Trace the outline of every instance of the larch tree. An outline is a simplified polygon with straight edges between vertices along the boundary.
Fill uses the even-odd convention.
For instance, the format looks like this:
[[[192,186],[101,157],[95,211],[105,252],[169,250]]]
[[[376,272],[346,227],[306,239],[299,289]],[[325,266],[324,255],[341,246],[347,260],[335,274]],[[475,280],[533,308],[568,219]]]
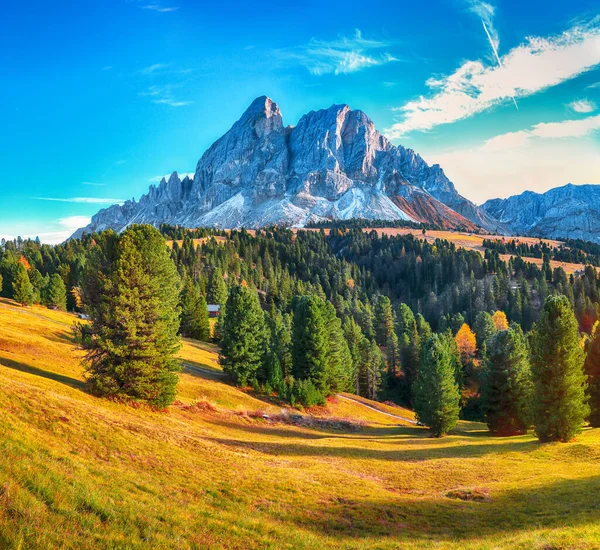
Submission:
[[[459,419],[460,405],[460,393],[455,378],[455,369],[452,351],[447,340],[435,334],[423,345],[421,368],[413,390],[415,411],[419,420],[429,428],[435,437],[441,437],[455,427]]]
[[[502,310],[498,310],[491,316],[497,331],[504,330],[509,328],[508,320],[506,315]]]
[[[162,235],[150,225],[133,225],[119,236],[112,232],[107,232],[95,248],[84,279],[84,301],[91,318],[90,338],[85,340],[88,382],[93,393],[103,396],[123,397],[146,401],[162,408],[173,403],[180,367],[176,354],[179,348],[179,277]]]
[[[532,372],[535,390],[533,399],[535,432],[540,441],[569,441],[579,434],[590,409],[587,403],[586,389],[587,385],[584,369],[585,356],[576,318],[567,297],[555,295],[547,299],[532,339]]]
[[[476,336],[467,323],[463,323],[463,324],[455,336],[455,340],[459,351],[461,362],[465,367],[470,364],[477,350],[476,343]]]
[[[225,310],[225,314],[223,322],[223,336],[220,343],[221,348],[220,359],[224,371],[230,374],[238,385],[243,386],[257,382],[257,376],[265,364],[268,335],[264,313],[261,308],[257,292],[245,286],[235,285],[230,288]]]
[[[531,402],[533,390],[529,360],[529,352],[526,339],[520,328],[510,329],[497,332],[488,342],[486,362],[484,368],[481,386],[482,408],[490,431],[497,435],[506,436],[526,434],[531,422]]]

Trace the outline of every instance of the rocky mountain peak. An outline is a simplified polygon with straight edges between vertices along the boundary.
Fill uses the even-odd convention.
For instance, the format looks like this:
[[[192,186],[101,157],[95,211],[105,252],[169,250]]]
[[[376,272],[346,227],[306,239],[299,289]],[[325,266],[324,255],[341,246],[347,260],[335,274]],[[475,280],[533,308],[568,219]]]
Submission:
[[[250,105],[235,125],[242,126],[248,125],[256,132],[257,136],[261,138],[274,131],[278,132],[283,130],[283,125],[282,116],[280,111],[278,105],[266,96],[262,96],[255,99]]]
[[[87,231],[109,228],[121,229],[131,223],[167,223],[191,226],[246,227],[261,227],[269,225],[303,225],[312,220],[359,217],[373,219],[428,221],[450,227],[475,227],[472,221],[489,229],[498,229],[497,222],[459,194],[438,165],[431,167],[415,152],[393,144],[377,131],[373,122],[362,110],[352,110],[347,104],[335,104],[326,109],[312,111],[301,117],[296,126],[284,128],[281,113],[276,103],[265,95],[255,99],[233,126],[204,153],[198,162],[193,181],[174,172],[140,199],[139,203],[131,202],[102,211],[95,216]]]

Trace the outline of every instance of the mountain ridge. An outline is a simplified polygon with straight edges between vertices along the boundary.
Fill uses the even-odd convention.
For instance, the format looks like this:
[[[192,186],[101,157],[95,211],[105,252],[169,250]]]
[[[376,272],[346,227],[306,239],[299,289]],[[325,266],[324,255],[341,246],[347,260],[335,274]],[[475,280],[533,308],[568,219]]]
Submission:
[[[543,193],[528,191],[503,199],[491,199],[482,204],[481,208],[496,218],[508,227],[512,233],[544,237],[581,239],[600,243],[600,184],[587,184],[577,185],[570,183],[563,186],[553,188]]]
[[[401,220],[434,223],[443,227],[473,230],[480,226],[488,230],[503,232],[506,228],[482,209],[460,195],[438,164],[430,166],[412,149],[394,145],[378,131],[366,113],[343,104],[307,113],[301,117],[296,126],[285,126],[278,105],[266,96],[255,99],[230,129],[207,149],[198,161],[193,179],[173,173],[168,180],[164,178],[137,201],[127,201],[122,205],[114,205],[97,213],[89,225],[78,230],[74,235],[111,228],[120,231],[133,223],[168,224],[230,228],[256,228],[272,225],[303,226],[313,221],[354,218]]]

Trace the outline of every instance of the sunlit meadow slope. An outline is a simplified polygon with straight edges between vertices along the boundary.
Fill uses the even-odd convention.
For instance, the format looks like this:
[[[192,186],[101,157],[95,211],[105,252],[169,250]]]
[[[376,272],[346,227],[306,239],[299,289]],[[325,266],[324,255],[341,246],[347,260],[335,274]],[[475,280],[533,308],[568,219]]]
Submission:
[[[186,340],[181,355],[186,367],[181,376],[178,403],[165,412],[94,398],[85,392],[81,356],[70,339],[73,316],[40,308],[20,308],[10,301],[0,301],[0,548],[294,548],[496,548],[600,548],[600,430],[588,430],[570,444],[539,444],[534,437],[490,438],[480,424],[462,423],[451,436],[438,440],[429,438],[425,430],[344,399],[336,399],[317,415],[350,418],[362,424],[359,431],[313,429],[265,420],[261,416],[280,412],[281,408],[228,385],[220,373],[215,348]],[[398,416],[410,416],[410,412],[398,409]]]

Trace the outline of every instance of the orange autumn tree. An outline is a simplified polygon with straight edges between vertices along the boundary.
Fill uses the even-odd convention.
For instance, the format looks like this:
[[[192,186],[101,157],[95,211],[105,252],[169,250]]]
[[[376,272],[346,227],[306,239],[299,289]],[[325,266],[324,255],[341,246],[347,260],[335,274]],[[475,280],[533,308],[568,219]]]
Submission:
[[[498,310],[493,314],[492,318],[495,326],[498,331],[505,330],[509,328],[509,326],[506,314],[502,310]]]
[[[463,365],[467,365],[473,358],[477,350],[476,345],[476,336],[467,323],[464,323],[457,333],[455,338]]]

